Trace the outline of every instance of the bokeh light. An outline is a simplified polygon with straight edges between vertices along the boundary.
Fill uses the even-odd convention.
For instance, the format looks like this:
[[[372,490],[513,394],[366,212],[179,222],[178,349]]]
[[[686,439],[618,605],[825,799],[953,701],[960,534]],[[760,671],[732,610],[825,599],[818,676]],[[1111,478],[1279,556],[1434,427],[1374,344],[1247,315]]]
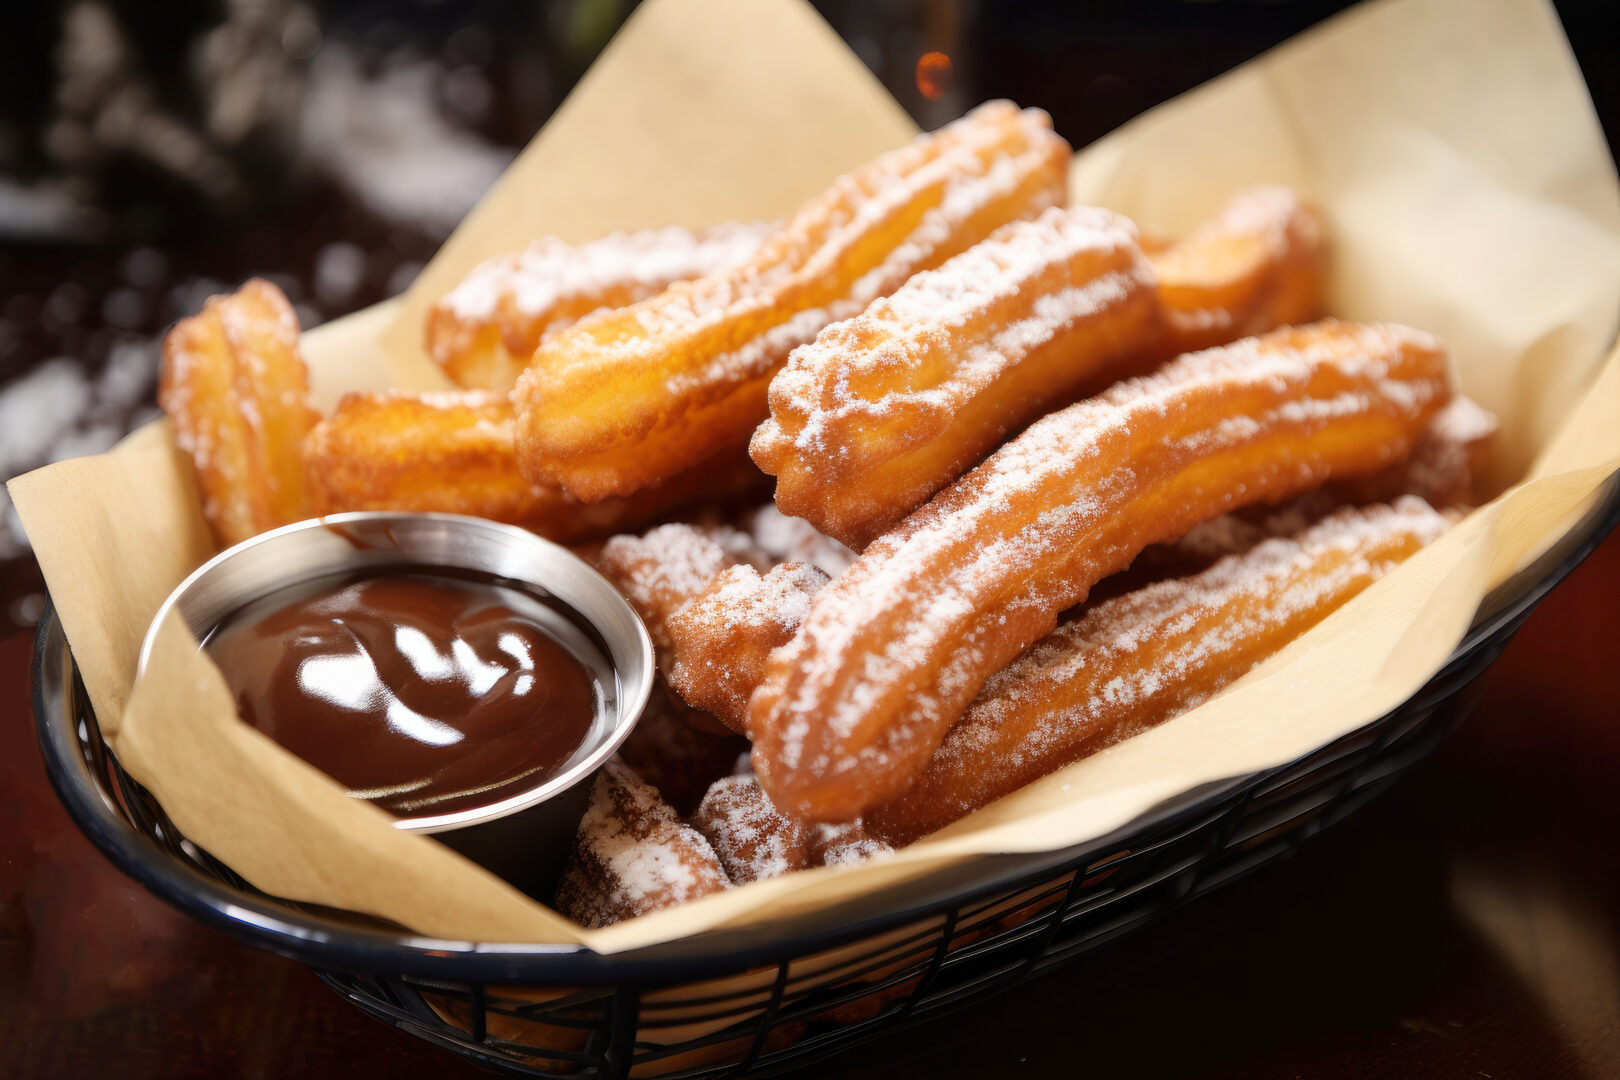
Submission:
[[[952,72],[952,62],[949,56],[941,52],[932,51],[924,54],[919,58],[916,68],[916,84],[920,93],[929,100],[939,100],[944,96],[950,84]]]

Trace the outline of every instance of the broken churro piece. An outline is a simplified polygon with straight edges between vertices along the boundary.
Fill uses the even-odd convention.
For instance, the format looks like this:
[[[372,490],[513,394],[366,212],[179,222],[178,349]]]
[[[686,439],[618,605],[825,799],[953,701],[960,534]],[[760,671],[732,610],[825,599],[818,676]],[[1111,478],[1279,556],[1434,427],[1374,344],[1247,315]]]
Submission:
[[[560,911],[588,928],[598,928],[727,889],[731,885],[711,845],[696,829],[681,823],[671,807],[617,757],[610,759],[596,776],[577,837],[559,882],[555,904]]]
[[[693,824],[711,842],[733,883],[738,885],[812,867],[853,865],[893,851],[891,845],[872,835],[860,822],[837,825],[805,824],[782,813],[771,802],[753,774],[741,774],[721,778],[712,785],[693,816]]]
[[[806,563],[792,562],[778,565],[762,576],[752,566],[736,565],[718,574],[704,591],[670,615],[665,624],[669,651],[667,668],[670,685],[688,705],[708,711],[738,733],[746,732],[749,698],[764,676],[768,653],[788,641],[809,612],[812,597],[828,580],[826,573]]]

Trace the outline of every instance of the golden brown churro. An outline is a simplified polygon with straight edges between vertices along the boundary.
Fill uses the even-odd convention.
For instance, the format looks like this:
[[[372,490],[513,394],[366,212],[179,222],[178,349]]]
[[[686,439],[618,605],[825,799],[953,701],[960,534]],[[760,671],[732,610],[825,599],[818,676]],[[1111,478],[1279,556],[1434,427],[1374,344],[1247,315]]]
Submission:
[[[810,610],[811,598],[828,580],[826,573],[806,563],[792,562],[778,565],[762,576],[751,566],[734,566],[717,575],[705,590],[668,617],[665,624],[670,650],[667,671],[670,685],[687,704],[708,711],[737,733],[746,732],[749,698],[764,676],[768,653],[789,641]]]
[[[755,432],[749,452],[764,471],[777,476],[776,505],[858,550],[983,458],[1007,435],[1155,343],[1161,329],[1157,289],[1130,222],[1105,210],[1052,208],[1033,220],[1014,222],[932,271],[920,273],[852,319],[829,326],[810,344],[797,348],[769,386],[770,417]]]
[[[789,639],[807,612],[811,595],[827,580],[827,574],[808,564],[795,562],[778,565],[762,576],[745,558],[758,564],[762,557],[747,536],[730,529],[670,523],[640,536],[615,536],[589,557],[591,562],[625,594],[646,624],[668,683],[686,704],[712,715],[733,731],[745,731],[748,697],[763,675],[766,654]]]
[[[709,529],[681,522],[656,527],[643,535],[619,535],[611,538],[587,557],[594,567],[623,593],[647,627],[662,666],[667,667],[668,655],[673,648],[667,626],[669,617],[705,590],[719,574],[740,562],[738,549],[749,542],[744,535],[725,528]]]
[[[1448,527],[1447,518],[1413,496],[1394,503],[1343,509],[1292,537],[1269,539],[1243,554],[1229,556],[1196,576],[1161,582],[1103,602],[1068,621],[987,682],[964,716],[953,725],[917,782],[899,798],[866,813],[867,828],[894,844],[908,843],[1082,757],[1138,733],[1200,703],[1331,613]]]
[[[295,313],[280,290],[268,282],[254,278],[233,293],[210,298],[200,314],[178,321],[164,340],[158,400],[173,425],[176,441],[193,462],[204,513],[218,540],[226,546],[307,516],[300,444],[319,416],[308,404],[308,372],[298,350],[299,328]]]
[[[529,483],[517,469],[513,434],[513,410],[504,395],[481,391],[426,393],[392,392],[346,394],[334,412],[311,431],[302,450],[313,511],[323,514],[362,510],[426,511],[469,514],[527,527],[549,538],[565,542],[606,535],[647,522],[695,501],[732,498],[759,489],[762,477],[744,456],[734,451],[631,496],[584,504],[556,487]]]
[[[1321,219],[1291,189],[1267,185],[1242,191],[1232,198],[1219,215],[1182,240],[1148,256],[1158,278],[1168,326],[1164,355],[1211,347],[1282,326],[1313,321],[1323,313],[1326,256]]]
[[[625,306],[657,294],[672,284],[729,268],[752,256],[778,223],[724,224],[696,231],[674,226],[628,233],[617,232],[583,244],[569,244],[552,236],[536,240],[522,251],[502,255],[482,263],[431,308],[424,323],[427,353],[456,384],[469,388],[509,391],[543,340],[595,311]]]
[[[1044,113],[995,101],[837,181],[826,193],[807,204],[751,259],[729,271],[678,284],[643,302],[587,318],[542,344],[515,388],[521,468],[535,482],[553,483],[586,500],[632,492],[691,466],[724,447],[742,444],[766,414],[766,386],[791,349],[810,340],[828,323],[857,314],[872,300],[896,290],[912,273],[940,264],[1001,226],[1062,202],[1068,150]]]
[[[1198,525],[1171,543],[1149,547],[1133,564],[1127,575],[1139,584],[1162,577],[1183,576],[1203,570],[1225,556],[1241,553],[1268,539],[1291,535],[1349,505],[1389,502],[1409,494],[1442,511],[1453,511],[1470,503],[1480,472],[1489,461],[1497,428],[1495,416],[1466,397],[1456,396],[1437,412],[1416,443],[1409,458],[1370,475],[1340,479],[1277,506],[1249,506]]]
[[[1125,567],[1147,545],[1176,537],[1198,523],[1246,503],[1286,499],[1336,476],[1367,474],[1402,458],[1449,395],[1444,351],[1430,336],[1395,326],[1360,326],[1329,321],[1182,357],[1152,376],[1136,379],[1042,419],[868,548],[856,564],[820,592],[794,640],[771,655],[768,676],[752,698],[750,723],[755,765],[772,800],[786,812],[811,820],[845,821],[904,792],[987,678],[1055,627],[1057,614],[1083,600],[1096,581]]]

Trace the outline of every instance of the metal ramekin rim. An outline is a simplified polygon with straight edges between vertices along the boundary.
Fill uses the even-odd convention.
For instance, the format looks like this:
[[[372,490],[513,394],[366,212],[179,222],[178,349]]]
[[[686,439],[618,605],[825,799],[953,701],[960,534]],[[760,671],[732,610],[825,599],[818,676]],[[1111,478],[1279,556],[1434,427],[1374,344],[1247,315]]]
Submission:
[[[522,528],[472,516],[431,512],[358,511],[308,519],[264,532],[221,551],[191,572],[167,596],[148,625],[137,660],[137,680],[147,668],[158,631],[171,613],[179,612],[186,597],[218,569],[247,552],[314,529],[326,529],[331,525],[373,525],[390,521],[430,522],[449,528],[501,536],[518,545],[530,546],[550,560],[559,560],[600,590],[602,601],[620,608],[633,635],[629,642],[571,603],[570,609],[597,632],[612,653],[616,641],[639,659],[639,677],[629,678],[616,661],[614,667],[618,677],[617,720],[599,746],[565,770],[532,789],[488,805],[437,815],[394,819],[394,827],[403,831],[425,834],[446,832],[499,820],[545,802],[590,777],[619,748],[636,725],[650,697],[656,670],[651,639],[640,617],[626,599],[606,578],[568,549]],[[539,579],[518,579],[550,591],[551,585]],[[341,571],[344,566],[333,564],[330,571]],[[242,596],[244,604],[258,597]],[[474,570],[488,569],[474,565],[463,568]]]

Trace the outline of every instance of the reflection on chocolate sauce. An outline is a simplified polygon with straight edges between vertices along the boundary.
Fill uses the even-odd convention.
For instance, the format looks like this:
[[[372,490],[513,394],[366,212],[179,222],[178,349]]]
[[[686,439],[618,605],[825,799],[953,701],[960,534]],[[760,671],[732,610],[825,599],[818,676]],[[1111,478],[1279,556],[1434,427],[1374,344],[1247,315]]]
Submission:
[[[400,816],[417,817],[485,806],[536,787],[558,773],[586,740],[601,711],[601,682],[557,637],[569,628],[563,616],[532,595],[488,578],[395,568],[328,578],[271,594],[235,613],[210,634],[203,645],[224,673],[244,720],[360,796]]]

